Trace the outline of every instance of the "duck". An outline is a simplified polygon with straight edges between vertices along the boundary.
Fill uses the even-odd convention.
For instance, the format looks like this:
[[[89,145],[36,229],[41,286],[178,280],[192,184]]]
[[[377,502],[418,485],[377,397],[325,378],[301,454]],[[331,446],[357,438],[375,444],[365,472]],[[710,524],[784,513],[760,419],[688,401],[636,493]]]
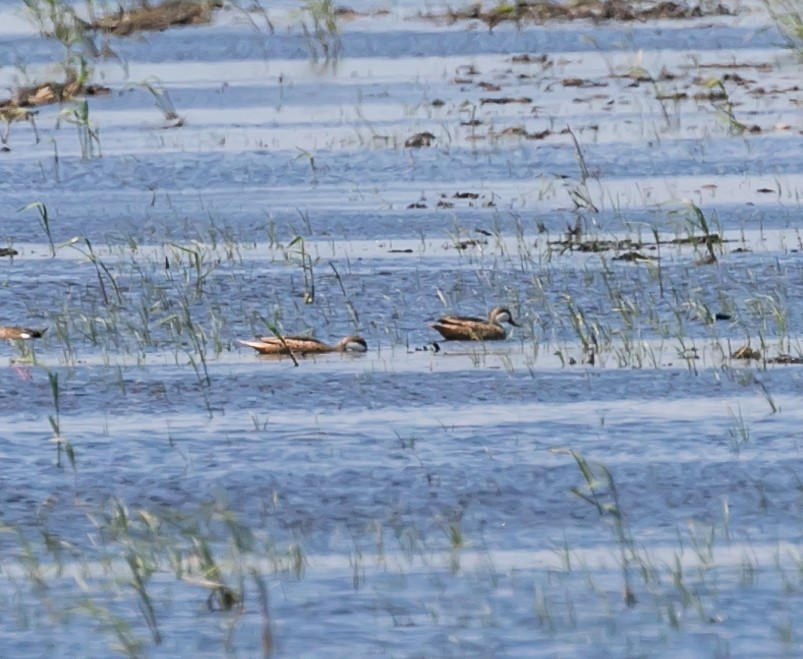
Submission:
[[[447,340],[474,340],[479,341],[502,340],[506,339],[506,330],[502,325],[503,321],[512,326],[520,326],[515,322],[509,309],[505,307],[497,306],[490,311],[487,320],[475,317],[455,316],[445,316],[437,320],[431,327],[436,330]]]
[[[315,338],[295,336],[272,336],[260,337],[255,340],[238,340],[239,344],[255,349],[259,354],[276,355],[284,355],[292,353],[299,354],[316,354],[338,352],[367,352],[367,344],[364,338],[356,335],[351,335],[343,338],[334,345],[327,344]]]
[[[47,330],[46,329],[35,329],[19,326],[0,326],[0,340],[27,340],[39,338],[42,338]]]

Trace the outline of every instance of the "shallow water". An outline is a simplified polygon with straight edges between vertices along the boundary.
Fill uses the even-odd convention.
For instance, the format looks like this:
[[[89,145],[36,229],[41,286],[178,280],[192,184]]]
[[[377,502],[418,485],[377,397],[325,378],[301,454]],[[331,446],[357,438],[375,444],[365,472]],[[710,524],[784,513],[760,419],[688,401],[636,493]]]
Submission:
[[[257,30],[232,9],[212,24],[110,42],[124,63],[98,62],[96,74],[113,94],[90,99],[91,120],[100,128],[102,158],[82,159],[76,132],[55,107],[40,108],[38,144],[28,124],[14,124],[0,163],[0,240],[20,253],[0,263],[4,322],[49,327],[42,342],[0,346],[9,365],[0,370],[0,482],[2,647],[15,656],[195,655],[260,655],[269,628],[275,656],[775,656],[800,652],[800,366],[767,364],[773,356],[803,354],[796,327],[803,323],[799,223],[803,173],[801,66],[758,7],[746,6],[738,17],[634,25],[582,23],[495,29],[416,20],[427,4],[399,3],[390,14],[342,24],[342,56],[336,65],[313,64],[291,2],[269,10],[276,34]],[[235,341],[273,328],[333,341],[357,331],[369,341],[368,354],[260,359]],[[16,3],[0,0],[0,81],[13,86],[20,58],[36,76],[61,53],[16,16]],[[481,315],[502,302],[520,323],[504,342],[443,343],[428,324],[447,311]],[[615,261],[629,247],[597,252],[569,248],[566,230],[579,224],[582,241],[632,240],[651,263]],[[140,81],[156,76],[186,123],[169,129]],[[696,265],[706,246],[666,243],[706,233],[696,209],[725,242],[715,245],[716,265]],[[736,135],[722,102],[692,97],[715,87],[723,80],[735,118],[762,131]],[[211,611],[206,598],[222,582],[246,599],[230,611]],[[432,148],[405,149],[404,140],[420,130],[436,135]],[[18,210],[37,200],[47,205],[50,241],[36,209]],[[538,140],[504,133],[505,127],[553,133]],[[746,362],[729,356],[748,343],[762,358]],[[513,62],[523,53],[549,55],[547,62]],[[531,98],[527,103],[488,103],[501,96]],[[644,69],[656,82],[634,81],[633,68]],[[687,98],[660,102],[655,96],[678,91]],[[572,77],[597,86],[563,85]]]

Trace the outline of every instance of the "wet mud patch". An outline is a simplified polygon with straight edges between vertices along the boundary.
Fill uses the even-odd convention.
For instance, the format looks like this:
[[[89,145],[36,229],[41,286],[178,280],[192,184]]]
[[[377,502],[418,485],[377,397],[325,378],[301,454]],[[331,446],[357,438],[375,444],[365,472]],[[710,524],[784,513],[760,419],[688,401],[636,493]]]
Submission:
[[[108,87],[100,84],[89,83],[78,74],[69,76],[65,82],[57,82],[51,81],[23,87],[15,91],[11,98],[0,100],[0,112],[12,113],[19,108],[33,108],[51,104],[62,103],[80,98],[110,95],[112,90]]]
[[[21,87],[16,90],[10,98],[0,100],[0,119],[6,123],[6,127],[0,139],[4,153],[10,150],[8,144],[12,124],[19,122],[29,122],[34,132],[35,142],[39,143],[39,132],[36,124],[37,108],[54,104],[61,104],[93,97],[111,95],[111,89],[104,85],[88,82],[86,76],[70,70],[64,82],[56,82],[52,81]]]
[[[566,238],[549,242],[550,246],[559,248],[561,252],[570,252],[574,251],[590,253],[595,253],[613,251],[623,251],[628,253],[632,256],[621,255],[618,260],[632,261],[640,260],[636,250],[658,250],[662,245],[678,247],[682,246],[703,247],[707,250],[711,251],[715,245],[720,245],[730,241],[721,239],[719,234],[670,238],[664,240],[650,241],[640,241],[632,239],[610,240],[595,238],[584,238],[582,230],[576,227],[568,229]]]
[[[432,146],[436,140],[436,136],[434,134],[427,132],[420,132],[412,135],[405,140],[404,146],[407,148],[424,148]]]
[[[458,134],[469,144],[508,139],[557,142],[573,130],[580,133],[612,130],[611,122],[599,120],[600,115],[627,115],[635,102],[650,104],[668,126],[689,124],[684,118],[707,112],[716,116],[732,137],[791,131],[796,127],[793,121],[778,121],[777,117],[766,116],[762,109],[766,91],[752,73],[765,67],[764,63],[737,65],[731,63],[698,65],[694,63],[671,67],[663,64],[655,72],[637,62],[626,66],[612,67],[596,76],[565,75],[576,71],[568,61],[560,61],[545,53],[524,53],[508,58],[509,66],[489,68],[472,63],[458,65],[449,83],[459,88],[459,98],[449,103],[440,97],[431,103],[433,107],[443,109],[442,122],[466,129],[445,134],[432,131],[422,134],[432,136],[423,141],[418,135],[411,137],[407,146],[449,145]],[[594,121],[574,118],[572,128],[552,122],[550,110],[568,103],[587,110],[580,117],[594,117]],[[798,93],[796,84],[775,91],[790,116],[795,113]]]
[[[445,210],[460,208],[494,208],[497,204],[494,193],[484,193],[464,191],[458,191],[450,195],[447,193],[439,193],[435,208]],[[429,208],[426,195],[422,195],[418,200],[407,205],[407,209],[419,210]],[[486,232],[486,236],[491,234]]]
[[[222,0],[168,0],[160,4],[150,5],[146,3],[138,7],[127,9],[120,6],[117,12],[88,22],[83,22],[83,26],[86,30],[100,32],[116,36],[129,36],[137,33],[151,31],[161,31],[178,26],[210,24],[214,11],[224,6]]]
[[[676,20],[696,18],[707,16],[733,16],[733,11],[724,5],[709,3],[689,4],[666,1],[654,3],[633,3],[620,0],[584,0],[576,3],[537,2],[529,1],[512,3],[502,2],[489,9],[483,9],[482,3],[476,3],[464,9],[450,10],[444,13],[429,13],[421,15],[426,18],[454,22],[472,20],[480,20],[492,28],[505,22],[542,24],[551,21],[574,21],[579,20],[628,22],[654,20]]]
[[[799,365],[803,364],[803,356],[780,352],[774,356],[768,357],[759,350],[746,345],[739,348],[731,354],[731,358],[736,360],[751,361],[764,361],[764,363],[771,365]]]

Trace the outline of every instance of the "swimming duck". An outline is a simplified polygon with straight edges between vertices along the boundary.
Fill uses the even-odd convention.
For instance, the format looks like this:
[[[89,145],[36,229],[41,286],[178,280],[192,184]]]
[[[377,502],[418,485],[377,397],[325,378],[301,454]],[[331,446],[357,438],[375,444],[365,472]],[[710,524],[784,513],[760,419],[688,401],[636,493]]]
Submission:
[[[513,326],[519,325],[514,321],[510,310],[505,307],[496,307],[490,311],[487,321],[477,317],[446,316],[439,319],[431,326],[436,330],[447,340],[476,340],[480,341],[497,340],[502,340],[506,338],[506,330],[502,327],[501,323],[505,322]]]
[[[281,337],[273,336],[261,337],[254,341],[238,340],[240,344],[254,349],[261,354],[271,354],[275,355],[295,353],[300,354],[308,354],[338,352],[367,352],[367,343],[362,337],[353,335],[342,338],[336,345],[330,345],[310,337],[286,336]]]
[[[47,329],[38,330],[19,326],[0,326],[0,340],[25,340],[37,338],[42,338]]]

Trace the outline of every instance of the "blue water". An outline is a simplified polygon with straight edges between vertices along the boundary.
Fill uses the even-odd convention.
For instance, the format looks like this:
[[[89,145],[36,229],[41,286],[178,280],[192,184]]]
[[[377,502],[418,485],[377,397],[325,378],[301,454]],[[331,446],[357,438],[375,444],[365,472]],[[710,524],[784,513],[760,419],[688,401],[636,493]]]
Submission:
[[[164,131],[150,95],[113,77],[112,95],[89,100],[105,155],[82,160],[74,126],[57,120],[60,108],[41,108],[38,145],[29,126],[15,123],[0,162],[0,241],[21,251],[0,263],[4,322],[49,328],[41,342],[0,346],[0,529],[0,645],[9,656],[260,656],[269,628],[275,657],[778,656],[800,652],[800,416],[801,368],[728,358],[747,343],[767,357],[801,353],[796,327],[803,323],[798,238],[803,145],[799,123],[776,131],[775,125],[794,117],[795,90],[756,99],[736,88],[736,115],[765,128],[759,135],[733,135],[710,102],[688,102],[671,128],[647,87],[605,74],[606,89],[565,90],[559,61],[549,78],[517,79],[509,55],[548,52],[555,60],[659,50],[691,86],[682,58],[726,47],[760,60],[778,37],[755,17],[685,27],[592,25],[468,31],[457,26],[395,24],[373,31],[344,27],[343,54],[352,64],[376,56],[381,80],[304,75],[281,84],[260,78],[226,88],[222,79],[194,81],[167,87],[188,124]],[[232,62],[305,60],[309,53],[298,29],[260,36],[244,25],[215,25],[111,42],[129,64]],[[578,220],[587,240],[681,238],[702,233],[689,199],[728,242],[716,247],[717,265],[695,266],[704,248],[640,245],[653,264],[613,262],[614,252],[577,252],[558,244]],[[235,342],[271,328],[333,341],[358,331],[370,345],[366,355],[265,360]],[[481,316],[502,302],[520,323],[502,343],[442,342],[429,324],[447,311]],[[453,81],[453,72],[425,79],[393,74],[388,57],[500,57],[478,77],[503,81],[498,94]],[[496,139],[488,127],[562,128],[569,122],[578,134],[598,212],[574,205],[569,194],[581,186],[577,150],[566,134],[537,141]],[[49,63],[60,51],[38,36],[9,38],[0,51],[0,65]],[[483,142],[468,141],[461,111],[486,95],[533,96],[529,106],[481,106]],[[800,71],[779,48],[772,73],[736,67],[755,84],[782,87]],[[206,599],[218,581],[244,596],[243,608],[212,612]],[[406,136],[423,129],[439,131],[434,149],[403,149]],[[394,138],[390,142],[343,141],[342,127]],[[19,210],[35,200],[47,205],[47,227],[34,209]],[[486,242],[461,252],[454,244],[469,238]],[[693,197],[671,192],[691,178]],[[266,609],[259,600],[260,580],[270,593]],[[707,323],[705,313],[728,313],[730,318]],[[593,366],[583,343],[597,343]],[[351,119],[356,104],[371,118]]]

